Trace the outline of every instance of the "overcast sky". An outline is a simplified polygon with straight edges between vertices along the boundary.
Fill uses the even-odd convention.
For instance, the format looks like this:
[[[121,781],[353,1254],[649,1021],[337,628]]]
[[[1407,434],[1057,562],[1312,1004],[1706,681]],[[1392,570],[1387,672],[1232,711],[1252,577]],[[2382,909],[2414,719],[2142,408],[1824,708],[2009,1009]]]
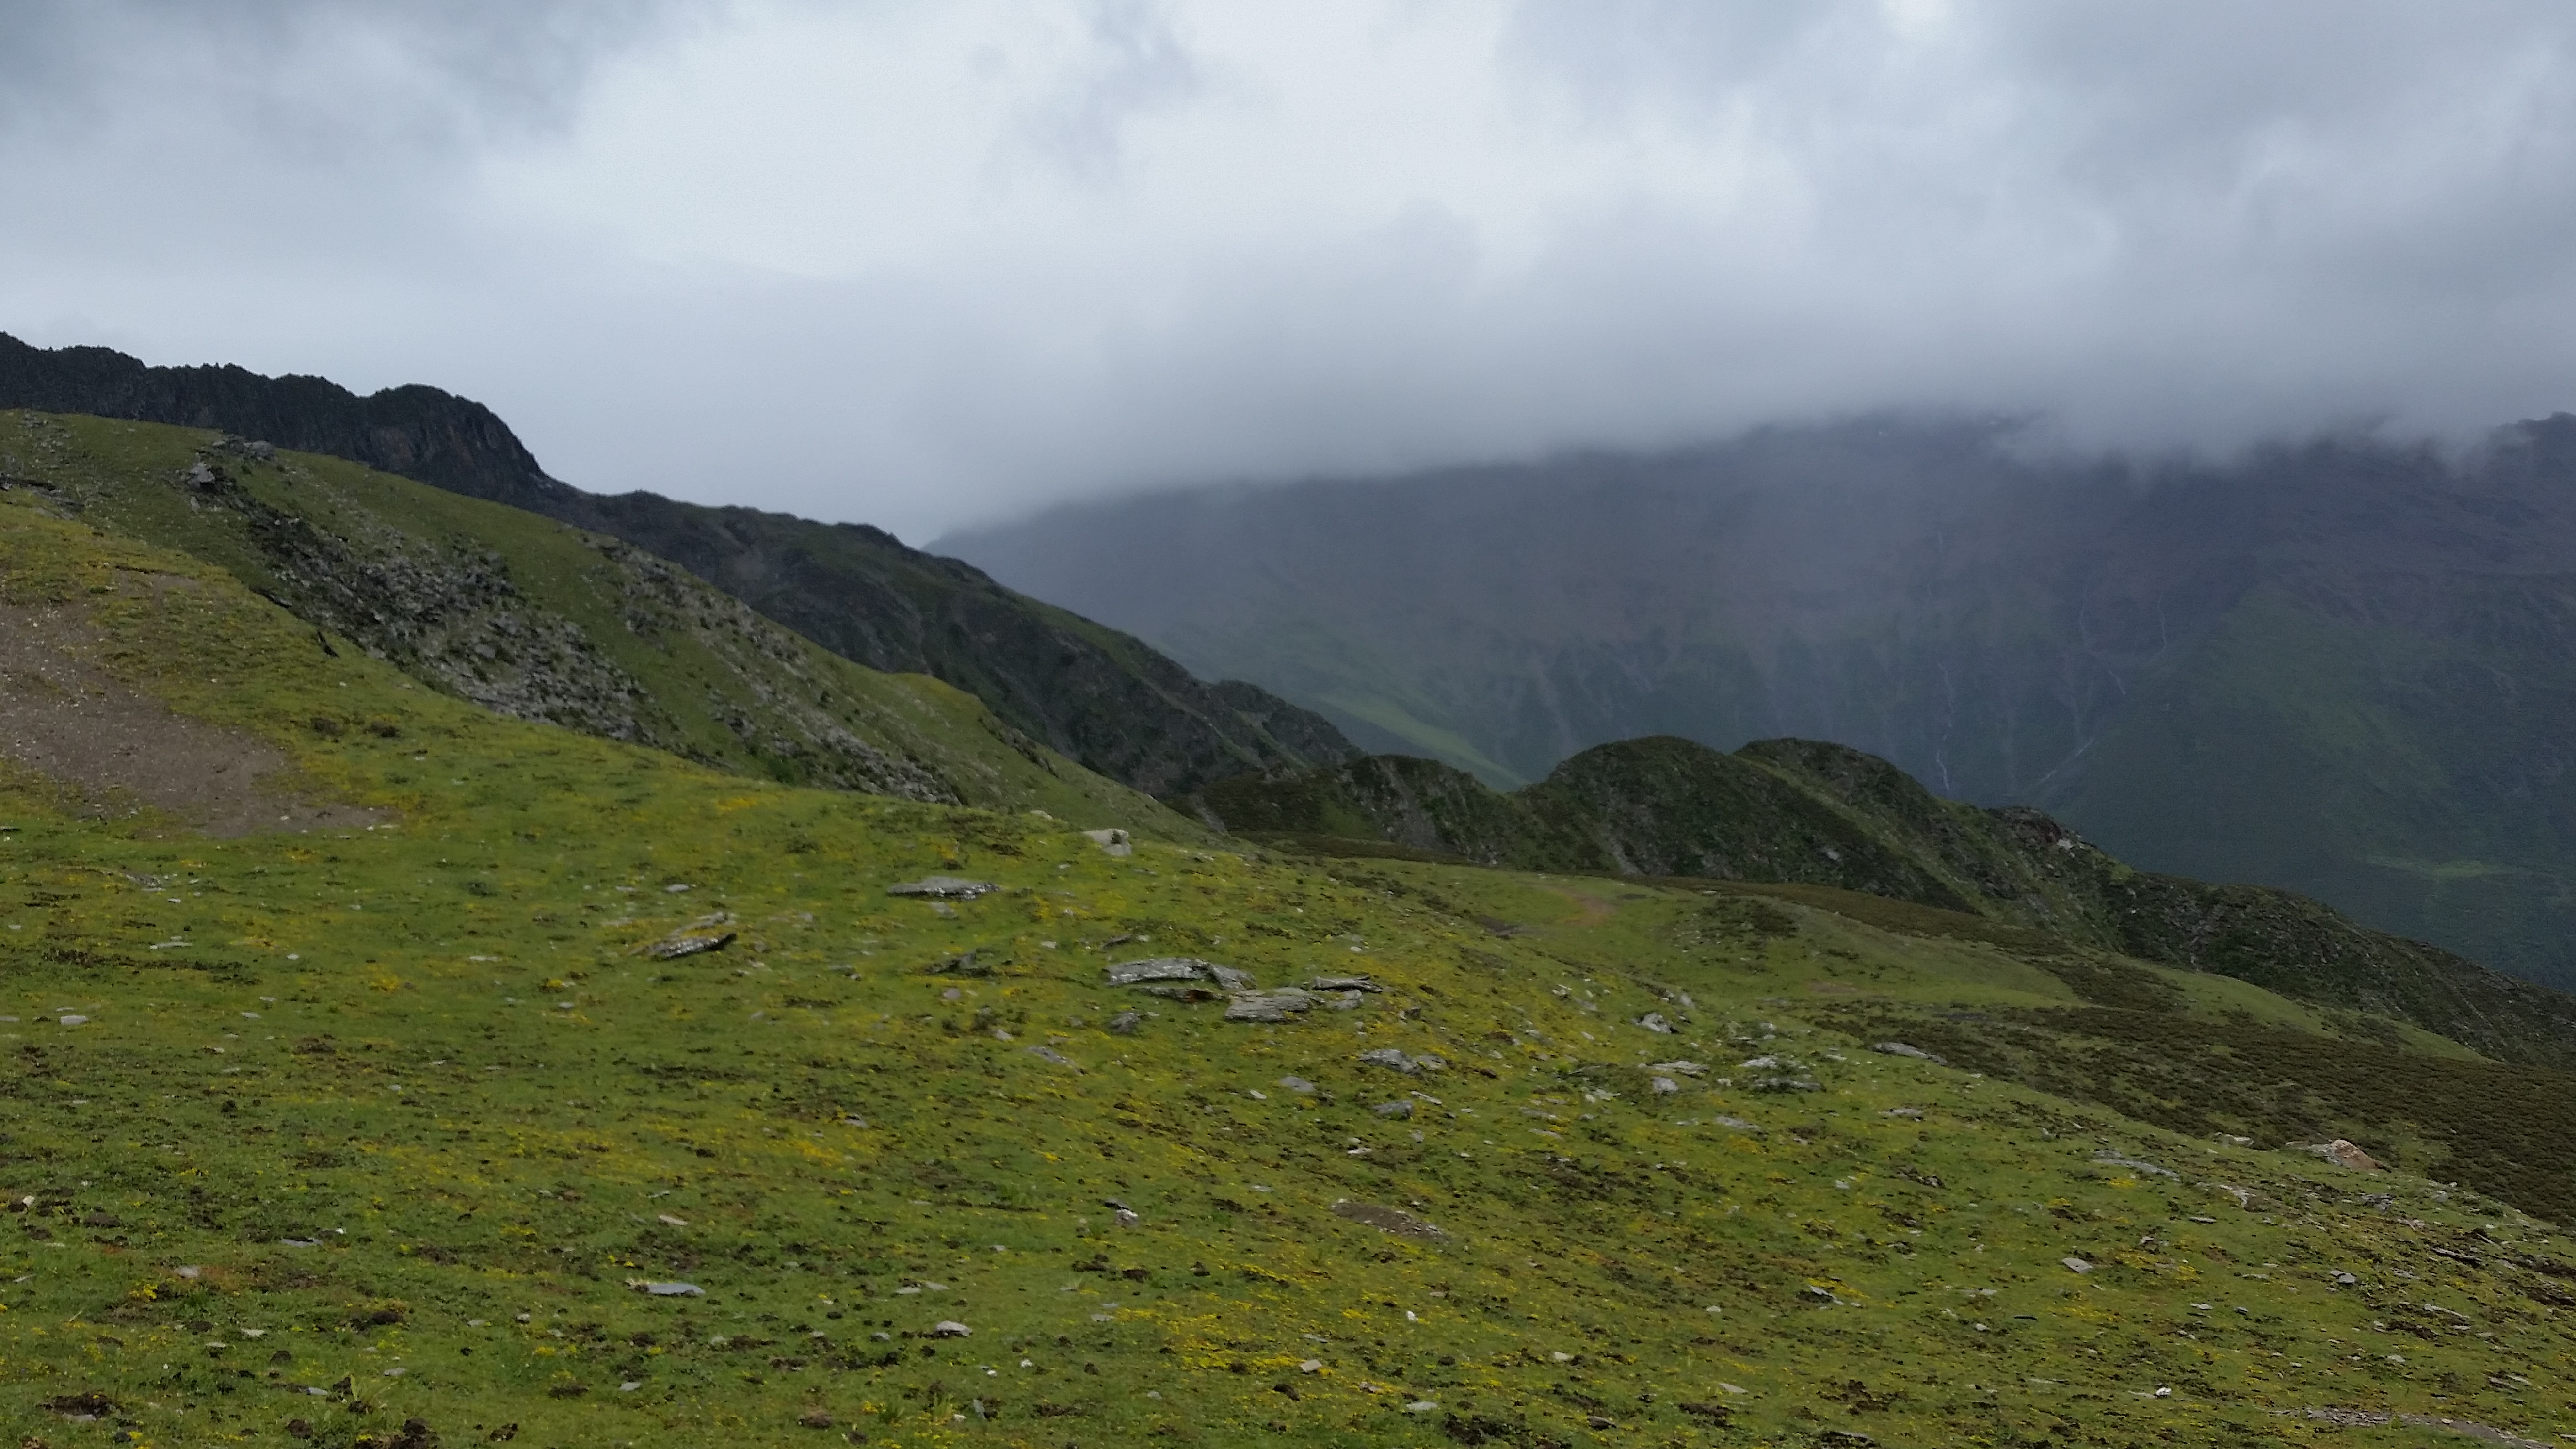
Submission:
[[[1751,424],[1893,407],[2037,412],[2087,444],[2208,447],[2359,422],[2452,433],[2576,404],[2576,8],[2558,0],[2026,0],[1527,0],[1210,0],[739,0],[0,0],[0,328],[45,345],[100,341],[157,362],[231,361],[373,387],[424,380],[492,403],[566,481],[879,522],[914,540],[1056,500],[1173,482],[1361,471],[1712,438]]]

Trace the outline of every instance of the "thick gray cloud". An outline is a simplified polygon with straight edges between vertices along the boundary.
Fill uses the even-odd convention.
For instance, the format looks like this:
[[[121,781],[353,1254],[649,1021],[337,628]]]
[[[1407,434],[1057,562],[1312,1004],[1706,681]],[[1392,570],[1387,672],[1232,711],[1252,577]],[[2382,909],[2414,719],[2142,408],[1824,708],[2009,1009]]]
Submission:
[[[879,520],[911,536],[1080,493],[1189,480],[1368,469],[1704,438],[1754,423],[1896,406],[2044,414],[2080,444],[2212,447],[2354,421],[2453,432],[2576,403],[2576,13],[2554,2],[1821,0],[1795,5],[1674,0],[1320,0],[1293,8],[1087,0],[362,3],[357,0],[65,0],[0,5],[1,326],[43,342],[108,341],[150,358],[327,372],[358,386],[428,380],[492,401],[569,480]]]

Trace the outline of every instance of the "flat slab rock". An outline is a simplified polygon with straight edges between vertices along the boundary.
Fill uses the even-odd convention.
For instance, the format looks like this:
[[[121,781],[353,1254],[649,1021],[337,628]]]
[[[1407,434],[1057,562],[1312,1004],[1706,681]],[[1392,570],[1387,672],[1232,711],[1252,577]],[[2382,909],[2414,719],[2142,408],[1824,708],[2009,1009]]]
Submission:
[[[932,875],[917,881],[896,884],[888,887],[886,893],[893,896],[924,897],[944,899],[972,899],[999,889],[995,883],[945,875]]]
[[[737,932],[724,928],[730,921],[730,916],[718,913],[677,929],[667,936],[638,948],[649,959],[670,960],[722,949],[737,940]]]
[[[1286,1022],[1312,1009],[1319,1003],[1315,996],[1299,988],[1287,987],[1263,991],[1240,991],[1231,996],[1224,1016],[1224,1020],[1251,1022]]]
[[[1247,990],[1254,985],[1250,972],[1197,958],[1179,957],[1159,957],[1118,963],[1107,968],[1106,979],[1110,986],[1125,986],[1153,982],[1210,982],[1227,991]]]

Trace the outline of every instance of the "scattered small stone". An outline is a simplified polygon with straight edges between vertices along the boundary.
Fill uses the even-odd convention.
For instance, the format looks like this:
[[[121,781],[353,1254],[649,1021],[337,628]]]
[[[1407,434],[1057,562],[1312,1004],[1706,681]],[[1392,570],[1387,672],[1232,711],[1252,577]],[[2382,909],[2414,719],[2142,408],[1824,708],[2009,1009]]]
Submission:
[[[1946,1061],[1938,1055],[1903,1042],[1889,1041],[1872,1044],[1871,1048],[1874,1052],[1929,1061],[1935,1064],[1946,1065]]]
[[[1756,1079],[1750,1084],[1751,1090],[1759,1092],[1814,1092],[1823,1090],[1821,1083],[1810,1077],[1802,1077],[1782,1074],[1764,1076]]]
[[[59,1024],[66,1027],[76,1027],[86,1024],[89,1020],[88,1016],[77,1014],[65,1014],[58,1018]]]
[[[1339,991],[1377,992],[1385,989],[1368,976],[1316,976],[1308,981],[1308,988],[1318,992]]]
[[[1105,828],[1082,831],[1083,835],[1101,848],[1109,856],[1123,858],[1132,855],[1132,845],[1129,834],[1125,829]]]
[[[704,1289],[693,1283],[670,1281],[628,1280],[629,1287],[652,1296],[704,1296]]]
[[[1300,1362],[1298,1366],[1300,1372],[1310,1374],[1319,1372],[1324,1366],[1320,1360],[1308,1359]]]
[[[1349,1199],[1338,1199],[1328,1209],[1336,1215],[1398,1235],[1427,1240],[1437,1240],[1447,1236],[1440,1228],[1401,1209],[1357,1202]]]
[[[2339,1286],[2348,1287],[2357,1286],[2359,1282],[2357,1276],[2348,1271],[2338,1270],[2330,1275],[2332,1281]]]
[[[2355,1170],[2372,1171],[2382,1170],[2382,1165],[2354,1143],[2338,1138],[2323,1144],[2292,1144],[2292,1150],[2307,1152],[2335,1165]]]
[[[1288,1075],[1279,1079],[1276,1085],[1297,1094],[1310,1095],[1315,1094],[1316,1088],[1313,1083],[1295,1075]]]
[[[819,1429],[833,1428],[835,1421],[833,1416],[827,1409],[815,1408],[801,1414],[797,1421],[803,1427]]]
[[[1409,1075],[1417,1073],[1422,1069],[1413,1056],[1397,1048],[1379,1048],[1359,1053],[1356,1059],[1361,1063],[1379,1066]]]
[[[1674,1025],[1659,1013],[1649,1012],[1637,1020],[1635,1024],[1651,1032],[1662,1034],[1671,1034],[1675,1030]]]
[[[887,888],[887,895],[970,900],[1000,888],[994,883],[944,875],[932,875],[917,881],[897,884]]]
[[[943,1320],[936,1324],[930,1332],[930,1336],[940,1338],[961,1338],[971,1336],[972,1331],[967,1325],[951,1320]]]
[[[1107,1030],[1114,1034],[1125,1036],[1135,1035],[1140,1028],[1143,1018],[1140,1012],[1133,1010],[1126,1010],[1115,1015],[1107,1022]]]
[[[1408,1100],[1396,1100],[1382,1103],[1371,1109],[1375,1115],[1386,1118],[1403,1119],[1410,1118],[1414,1113],[1413,1103]]]
[[[2108,1152],[2096,1154],[2093,1160],[2096,1165],[2119,1167],[2179,1181],[2179,1174],[2173,1170],[2154,1164]]]
[[[980,959],[977,949],[969,949],[955,955],[944,958],[929,968],[930,974],[972,977],[989,977],[996,974],[996,967]]]
[[[2064,1266],[2078,1274],[2086,1274],[2093,1270],[2094,1265],[2081,1257],[2069,1256],[2061,1260]]]
[[[1027,1053],[1053,1064],[1072,1068],[1077,1071],[1081,1070],[1077,1064],[1049,1046],[1033,1045],[1024,1049]]]
[[[1709,1070],[1705,1065],[1685,1060],[1676,1060],[1652,1064],[1648,1070],[1659,1072],[1667,1072],[1694,1077],[1705,1075]]]
[[[1310,1010],[1316,998],[1300,988],[1287,987],[1264,991],[1237,991],[1231,996],[1224,1015],[1224,1020],[1252,1022],[1286,1022]]]
[[[1718,1115],[1706,1119],[1710,1124],[1735,1130],[1758,1133],[1766,1130],[1755,1123],[1731,1116]]]
[[[1761,1055],[1744,1061],[1739,1064],[1740,1069],[1749,1070],[1776,1070],[1793,1064],[1776,1055]]]
[[[1678,1083],[1671,1077],[1658,1075],[1651,1078],[1650,1087],[1652,1093],[1659,1095],[1678,1093],[1679,1089]]]
[[[1902,1118],[1919,1119],[1925,1116],[1924,1109],[1913,1107],[1897,1107],[1886,1110],[1882,1115],[1893,1118]]]

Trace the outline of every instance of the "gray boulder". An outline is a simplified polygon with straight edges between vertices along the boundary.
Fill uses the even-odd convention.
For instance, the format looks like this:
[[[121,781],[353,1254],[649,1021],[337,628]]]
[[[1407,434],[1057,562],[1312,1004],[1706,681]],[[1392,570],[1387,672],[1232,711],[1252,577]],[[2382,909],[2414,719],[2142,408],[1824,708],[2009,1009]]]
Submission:
[[[1223,1019],[1230,1021],[1278,1023],[1289,1021],[1311,1009],[1316,999],[1301,989],[1290,987],[1264,991],[1238,991],[1230,997]]]
[[[1181,982],[1211,980],[1211,963],[1196,958],[1163,957],[1134,960],[1115,964],[1107,968],[1106,979],[1110,986],[1126,986],[1149,982]]]
[[[994,883],[943,875],[932,875],[920,880],[888,886],[886,893],[893,896],[922,897],[945,899],[972,899],[999,889]]]

